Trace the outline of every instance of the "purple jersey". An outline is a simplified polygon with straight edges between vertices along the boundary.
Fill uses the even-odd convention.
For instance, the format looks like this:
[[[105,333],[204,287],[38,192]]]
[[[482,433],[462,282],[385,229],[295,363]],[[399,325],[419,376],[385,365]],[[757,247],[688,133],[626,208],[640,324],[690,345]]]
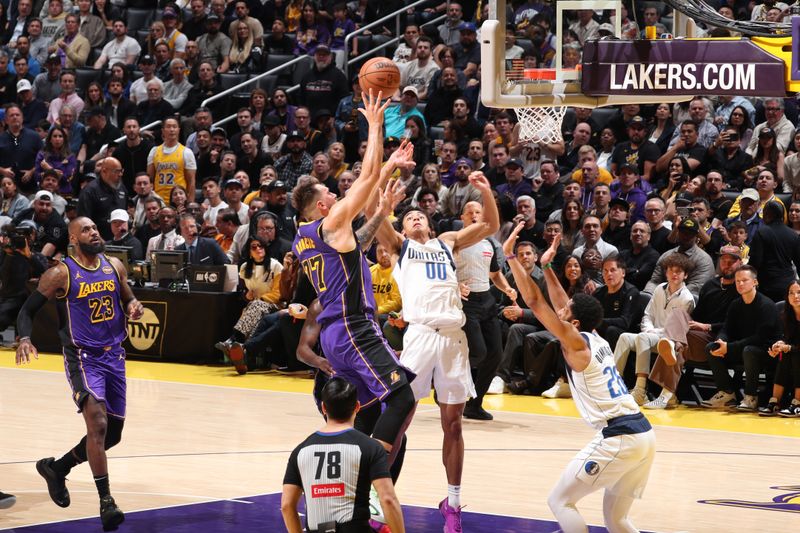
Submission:
[[[82,266],[71,256],[63,260],[67,267],[69,276],[68,288],[62,300],[66,308],[66,324],[62,323],[62,330],[67,336],[61,335],[65,345],[70,344],[78,348],[104,348],[121,344],[127,336],[126,318],[122,302],[120,281],[117,271],[105,256],[98,255],[100,263],[96,269],[89,269]]]
[[[293,251],[298,258],[308,279],[314,287],[323,310],[316,319],[323,327],[341,318],[356,315],[366,315],[373,316],[376,305],[372,289],[372,279],[366,259],[358,246],[350,252],[341,253],[324,242],[320,232],[324,218],[313,222],[300,224],[293,246]]]

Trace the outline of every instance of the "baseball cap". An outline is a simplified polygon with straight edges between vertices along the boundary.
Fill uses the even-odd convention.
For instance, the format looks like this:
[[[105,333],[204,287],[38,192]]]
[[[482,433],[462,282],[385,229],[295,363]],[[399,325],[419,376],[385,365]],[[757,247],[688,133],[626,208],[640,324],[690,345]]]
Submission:
[[[169,7],[164,9],[162,14],[162,18],[177,18],[177,14],[174,9],[173,9]]]
[[[280,120],[278,116],[274,115],[266,115],[262,120],[262,124],[267,127],[272,127],[279,126],[280,124]]]
[[[330,48],[327,44],[321,43],[320,42],[315,49],[314,53],[319,53],[317,52],[328,54],[331,52]]]
[[[643,117],[642,117],[638,115],[633,117],[628,121],[627,126],[630,127],[634,126],[639,127],[644,127],[646,126],[646,122]]]
[[[613,26],[609,23],[602,23],[598,28],[598,32],[608,32],[608,33],[613,35],[614,31],[615,31]]]
[[[471,170],[473,167],[473,163],[470,159],[466,158],[459,158],[455,163],[456,167],[463,165],[464,165],[468,166]]]
[[[297,139],[305,139],[305,136],[297,130],[291,130],[287,135],[286,141],[296,138]]]
[[[390,136],[386,138],[384,142],[384,146],[392,144],[400,145],[402,141],[398,138],[394,136]]]
[[[731,245],[725,245],[720,248],[719,252],[719,256],[726,255],[730,255],[739,259],[741,259],[741,251],[738,247]]]
[[[16,87],[17,89],[17,93],[23,92],[24,91],[28,91],[32,90],[32,86],[30,82],[26,79],[23,79],[18,82]]]
[[[36,193],[34,197],[34,201],[41,200],[52,202],[53,198],[52,193],[48,191],[44,190],[41,190]]]
[[[748,199],[756,202],[760,201],[760,197],[757,190],[753,188],[747,188],[742,191],[740,199]]]
[[[630,204],[626,201],[618,197],[613,199],[609,202],[609,209],[615,206],[617,206],[623,208],[626,212],[630,210]]]
[[[152,56],[148,55],[143,55],[139,60],[140,65],[141,64],[155,64],[155,60]]]
[[[776,137],[776,133],[773,129],[768,127],[765,127],[760,130],[758,137],[761,138],[769,137],[774,138]]]
[[[109,222],[118,221],[122,221],[129,222],[129,215],[127,211],[123,209],[114,209],[110,215]]]
[[[211,130],[211,136],[221,136],[225,138],[227,138],[227,134],[225,130],[220,127],[218,127]]]
[[[633,171],[633,173],[638,175],[639,174],[638,165],[637,165],[630,163],[625,163],[621,165],[620,166],[618,172],[619,173],[626,169]]]
[[[277,189],[289,190],[284,181],[280,180],[275,180],[261,187],[268,191],[266,192],[271,192]]]
[[[60,57],[56,54],[55,53],[49,55],[46,60],[47,63],[54,62],[60,63],[61,61]]]
[[[477,30],[476,26],[474,23],[470,22],[464,22],[458,27],[459,31],[467,31],[476,32]]]
[[[243,188],[243,187],[242,183],[238,180],[234,178],[228,178],[223,184],[223,189],[227,188],[231,186],[237,186],[241,188]]]
[[[211,13],[207,15],[206,19],[206,23],[211,22],[221,22],[221,21],[220,17],[216,14],[215,13]]]
[[[695,233],[699,233],[699,227],[698,222],[691,218],[684,218],[681,222],[678,227],[679,231],[681,230]]]
[[[524,168],[524,164],[523,163],[520,159],[516,158],[512,158],[508,160],[507,161],[505,165],[506,167],[510,165],[519,167],[520,168]]]
[[[314,121],[316,121],[321,118],[324,117],[332,117],[333,115],[330,110],[323,108],[324,109],[319,109],[314,115]]]
[[[402,94],[405,94],[406,92],[410,92],[414,94],[418,99],[419,97],[419,93],[416,87],[410,85],[403,88]]]

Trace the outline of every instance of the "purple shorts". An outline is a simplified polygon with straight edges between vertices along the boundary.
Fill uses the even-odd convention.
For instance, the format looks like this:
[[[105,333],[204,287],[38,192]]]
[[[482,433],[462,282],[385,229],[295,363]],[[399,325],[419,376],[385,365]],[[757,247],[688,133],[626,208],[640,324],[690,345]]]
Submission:
[[[350,316],[335,321],[323,327],[320,336],[320,341],[323,352],[338,376],[344,378],[357,387],[359,403],[364,407],[376,401],[382,401],[393,391],[413,380],[414,374],[401,366],[394,352],[385,340],[379,326],[372,318],[365,316]]]
[[[99,402],[105,403],[108,415],[124,419],[126,411],[126,391],[125,350],[120,346],[112,346],[104,348],[64,348],[64,361],[66,374],[72,390],[72,399],[78,407],[80,413],[86,397],[91,396]]]

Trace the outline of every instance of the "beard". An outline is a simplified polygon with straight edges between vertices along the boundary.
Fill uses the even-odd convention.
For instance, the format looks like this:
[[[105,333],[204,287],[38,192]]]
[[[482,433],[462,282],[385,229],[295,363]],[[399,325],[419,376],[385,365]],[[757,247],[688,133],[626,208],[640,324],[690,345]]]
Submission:
[[[80,249],[83,254],[88,255],[97,255],[105,251],[105,243],[101,241],[101,242],[97,244],[87,243],[78,243]]]

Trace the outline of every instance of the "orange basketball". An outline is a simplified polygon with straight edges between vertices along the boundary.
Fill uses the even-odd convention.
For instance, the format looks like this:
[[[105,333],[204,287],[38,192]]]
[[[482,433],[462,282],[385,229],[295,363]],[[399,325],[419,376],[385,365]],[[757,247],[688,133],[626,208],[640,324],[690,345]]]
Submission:
[[[368,60],[361,68],[359,74],[359,81],[362,91],[368,94],[371,87],[373,94],[376,98],[380,90],[384,99],[389,97],[399,88],[400,82],[400,72],[398,67],[392,60],[382,57],[378,57]]]

